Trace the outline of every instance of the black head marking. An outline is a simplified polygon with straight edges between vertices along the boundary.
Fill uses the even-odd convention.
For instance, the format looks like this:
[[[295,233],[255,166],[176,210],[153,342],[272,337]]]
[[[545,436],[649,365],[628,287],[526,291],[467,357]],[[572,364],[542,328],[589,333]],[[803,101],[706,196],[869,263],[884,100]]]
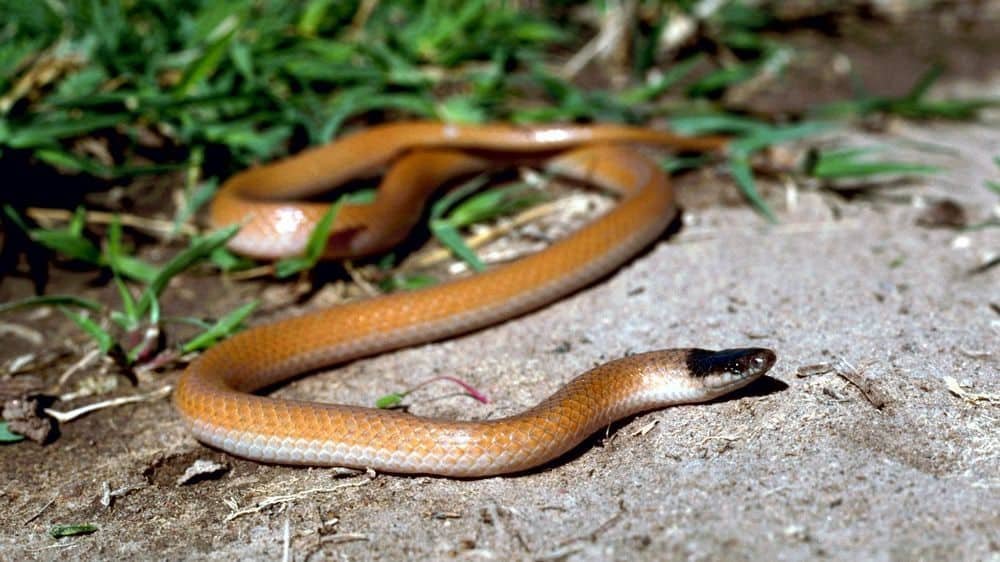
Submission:
[[[686,358],[686,364],[691,375],[695,377],[704,377],[716,374],[728,373],[741,376],[752,377],[760,376],[772,367],[776,360],[776,356],[773,351],[763,348],[739,348],[716,351],[701,349],[690,349]]]

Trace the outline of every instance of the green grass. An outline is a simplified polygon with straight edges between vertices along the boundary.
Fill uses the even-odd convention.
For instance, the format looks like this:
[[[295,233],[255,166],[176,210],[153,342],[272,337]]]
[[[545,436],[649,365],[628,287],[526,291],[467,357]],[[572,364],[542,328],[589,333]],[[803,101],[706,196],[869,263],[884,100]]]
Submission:
[[[59,524],[51,527],[48,532],[51,537],[56,539],[84,535],[93,533],[98,530],[98,526],[91,524],[73,524],[69,525]]]
[[[133,259],[123,254],[120,225],[115,221],[109,229],[104,252],[91,256],[89,252],[79,254],[94,260],[88,263],[110,267],[118,293],[120,308],[113,308],[96,301],[70,295],[55,295],[32,297],[0,305],[0,314],[25,307],[44,306],[55,306],[96,342],[100,351],[112,357],[126,370],[150,352],[152,343],[143,335],[149,333],[157,334],[162,322],[159,299],[171,280],[195,265],[208,260],[209,256],[224,245],[239,230],[236,226],[225,228],[193,239],[187,247],[176,254],[161,267],[152,267],[137,296],[123,279],[120,264],[128,264]],[[204,324],[195,319],[191,322],[202,326],[203,331],[180,348],[184,352],[200,350],[238,330],[242,322],[256,306],[255,302],[243,306],[224,316],[213,324]],[[67,229],[52,231],[42,231],[69,235],[79,230],[76,225],[79,219],[75,219]],[[70,245],[97,249],[96,245],[81,237],[90,247],[81,242]],[[20,217],[10,209],[4,209],[16,222],[21,222]],[[67,244],[59,237],[60,243],[49,247],[59,251]],[[81,259],[78,255],[67,254],[72,258]],[[40,237],[45,240],[58,237]]]
[[[742,60],[719,65],[698,54],[667,65],[652,56],[656,34],[667,21],[666,9],[653,11],[655,20],[640,26],[636,41],[640,56],[634,63],[635,85],[620,92],[580,87],[560,77],[553,53],[575,47],[574,38],[591,32],[552,6],[549,11],[517,10],[509,3],[480,1],[380,2],[365,21],[356,23],[357,3],[316,0],[301,3],[191,0],[171,4],[160,1],[44,3],[25,0],[2,0],[0,10],[11,15],[0,55],[0,92],[7,92],[0,110],[0,148],[31,151],[40,161],[69,172],[116,179],[203,164],[205,153],[213,153],[230,171],[335,137],[349,121],[371,115],[477,122],[502,119],[517,122],[591,119],[640,122],[661,111],[665,96],[704,100],[754,76],[781,49],[770,41],[752,40],[754,29],[767,22],[766,15],[734,3],[709,19],[710,41],[744,52]],[[138,164],[139,146],[125,146],[112,166],[72,150],[72,140],[84,137],[135,138],[148,133],[179,148],[153,164]],[[52,80],[21,92],[15,85],[35,70],[59,68]],[[664,71],[648,83],[640,79],[653,67]],[[684,92],[677,89],[682,77],[694,79]]]
[[[486,176],[479,176],[465,183],[442,197],[432,205],[429,224],[431,232],[440,243],[451,251],[455,257],[464,261],[475,271],[480,272],[485,270],[486,266],[472,249],[467,246],[460,232],[463,228],[513,213],[536,204],[545,199],[544,194],[522,182],[480,191],[487,182]]]
[[[468,383],[455,377],[444,375],[440,375],[428,378],[404,391],[400,391],[384,395],[378,398],[375,402],[375,407],[381,409],[388,409],[400,407],[403,401],[407,396],[423,387],[435,382],[441,381],[448,382],[462,388],[466,395],[473,398],[481,403],[486,404],[490,402],[487,396]]]
[[[890,98],[865,95],[815,109],[807,120],[789,124],[748,117],[725,105],[726,93],[760,77],[784,73],[795,52],[764,30],[774,22],[771,13],[736,1],[724,2],[698,21],[697,49],[680,47],[666,56],[661,51],[661,34],[678,14],[694,17],[696,3],[642,1],[631,32],[625,84],[615,88],[563,74],[563,63],[596,33],[593,21],[614,6],[600,1],[543,2],[529,10],[513,2],[448,0],[375,2],[369,14],[350,1],[204,0],[53,1],[0,0],[5,20],[0,27],[0,157],[22,156],[36,165],[118,186],[148,174],[174,179],[182,200],[172,212],[175,234],[196,215],[226,177],[245,167],[332,140],[349,128],[398,119],[433,119],[455,122],[610,121],[641,124],[664,116],[679,133],[728,133],[736,139],[725,158],[732,180],[763,218],[777,220],[754,183],[754,155],[763,148],[827,131],[830,121],[879,113],[915,118],[968,118],[997,100],[929,100],[926,93],[942,73],[933,66],[903,97]],[[17,306],[56,305],[106,350],[131,364],[143,350],[123,344],[136,331],[163,324],[158,300],[172,278],[203,262],[227,271],[252,265],[222,248],[232,229],[194,238],[162,265],[139,260],[117,223],[100,232],[87,225],[82,207],[65,227],[44,229],[23,219],[24,206],[4,206],[4,220],[62,259],[109,273],[120,298],[116,308],[63,295],[3,304],[0,312]],[[462,240],[463,228],[513,212],[538,200],[538,193],[515,186],[472,195],[472,188],[445,197],[432,207],[429,230],[476,270],[484,266]],[[821,178],[932,171],[924,166],[871,160],[861,153],[831,151],[821,155],[808,171]],[[235,331],[255,306],[251,302],[214,323],[199,323],[203,333],[179,347],[186,351],[200,349]],[[306,272],[319,260],[337,205],[312,236],[307,255],[275,264],[278,277]],[[417,288],[434,282],[423,275],[389,275],[381,286],[388,290]],[[718,164],[718,158],[683,156],[662,161],[668,171]],[[81,148],[86,140],[107,149],[103,157]]]
[[[202,1],[69,2],[60,5],[66,13],[55,13],[54,4],[8,0],[0,4],[5,14],[13,14],[1,54],[7,63],[0,66],[0,91],[10,91],[26,67],[51,65],[66,68],[58,80],[36,91],[37,101],[10,95],[0,121],[0,146],[35,151],[44,160],[68,170],[110,177],[161,172],[163,165],[184,166],[184,160],[152,167],[101,166],[72,153],[65,142],[86,135],[132,134],[138,129],[152,129],[192,155],[207,148],[223,148],[232,160],[232,169],[286,152],[294,136],[297,144],[326,142],[335,136],[347,120],[371,112],[396,111],[416,117],[437,118],[458,108],[492,108],[512,104],[517,98],[508,94],[504,68],[522,63],[518,58],[566,40],[567,34],[556,26],[528,13],[485,2],[381,2],[359,31],[351,25],[356,6],[346,2]],[[447,95],[437,94],[458,84],[470,84],[469,90]]]
[[[839,101],[817,107],[811,112],[818,118],[851,118],[877,114],[895,115],[913,119],[943,119],[966,120],[975,118],[982,109],[1000,106],[1000,97],[986,98],[933,100],[927,98],[927,94],[932,86],[942,77],[943,69],[938,65],[932,65],[923,75],[918,78],[908,93],[898,97],[872,96],[862,91],[854,99]]]
[[[25,437],[19,434],[13,432],[9,430],[8,422],[2,421],[0,424],[0,443],[7,444],[23,441]]]
[[[53,251],[66,258],[101,268],[109,267],[124,276],[137,281],[150,282],[156,275],[156,268],[127,254],[120,244],[120,228],[116,231],[113,227],[110,232],[118,232],[118,236],[109,240],[109,244],[103,248],[91,240],[84,231],[85,211],[84,207],[78,207],[67,226],[60,229],[49,229],[30,227],[11,205],[4,205],[2,210],[12,223],[26,233],[31,240]]]
[[[891,161],[875,159],[873,155],[880,151],[880,147],[854,147],[850,148],[813,152],[806,164],[806,173],[817,178],[827,180],[869,178],[879,176],[921,175],[934,174],[943,171],[940,167],[910,162]]]

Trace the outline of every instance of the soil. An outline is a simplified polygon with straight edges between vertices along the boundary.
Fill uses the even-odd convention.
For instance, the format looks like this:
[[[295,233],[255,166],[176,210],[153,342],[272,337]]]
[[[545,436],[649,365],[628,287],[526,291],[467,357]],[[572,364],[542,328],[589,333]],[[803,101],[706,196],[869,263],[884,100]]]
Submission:
[[[888,146],[892,158],[939,165],[943,173],[841,190],[779,178],[761,180],[781,222],[770,226],[735,197],[723,170],[689,174],[678,181],[686,209],[682,228],[606,280],[533,314],[465,337],[379,356],[302,379],[275,391],[276,396],[370,404],[375,398],[439,374],[459,376],[493,399],[485,406],[445,387],[427,387],[408,398],[414,415],[480,419],[509,415],[536,403],[578,373],[613,357],[653,348],[764,346],[776,349],[780,360],[768,377],[735,395],[708,404],[670,408],[618,423],[551,465],[523,475],[460,481],[265,465],[228,456],[194,442],[166,399],[106,409],[61,426],[59,439],[45,446],[27,442],[0,447],[0,559],[281,559],[299,560],[440,559],[559,560],[765,559],[996,560],[1000,552],[1000,267],[981,268],[1000,253],[1000,228],[959,229],[928,214],[944,199],[958,205],[970,225],[997,218],[1000,199],[983,184],[1000,176],[1000,116],[987,114],[973,124],[888,122],[880,131],[836,130],[824,143]],[[58,313],[33,311],[4,316],[0,365],[29,353],[52,360],[31,374],[3,378],[49,385],[80,357],[88,339]],[[180,277],[163,308],[174,314],[219,315],[257,295],[291,294],[293,286],[226,282],[193,274]],[[75,293],[114,303],[115,289],[89,272],[53,269],[49,293]],[[940,91],[1000,93],[1000,69],[995,65],[943,84]],[[149,392],[175,382],[178,371],[141,375],[137,388],[122,379],[113,396]],[[258,323],[324,304],[316,296],[289,307],[271,306],[253,318]],[[198,459],[220,462],[226,467],[180,486],[177,479]],[[0,285],[0,301],[31,295],[31,281],[14,276]],[[90,535],[54,539],[47,533],[55,524],[95,524]],[[72,377],[69,386],[109,370],[98,361]],[[877,52],[856,56],[855,64],[879,69]],[[90,396],[58,409],[95,401]],[[39,344],[22,327],[44,336]]]

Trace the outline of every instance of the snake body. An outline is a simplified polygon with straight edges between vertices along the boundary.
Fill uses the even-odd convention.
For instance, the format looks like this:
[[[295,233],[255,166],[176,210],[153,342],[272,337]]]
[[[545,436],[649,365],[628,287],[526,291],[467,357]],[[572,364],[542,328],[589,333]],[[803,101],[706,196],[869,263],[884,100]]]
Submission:
[[[343,206],[326,250],[329,258],[365,255],[387,249],[407,234],[427,198],[443,181],[490,167],[498,159],[510,162],[545,159],[549,171],[576,180],[592,182],[621,196],[615,209],[540,253],[475,276],[420,290],[349,303],[244,331],[203,353],[181,376],[175,394],[176,407],[197,439],[234,454],[267,462],[369,468],[387,472],[474,477],[522,471],[554,459],[614,420],[666,405],[705,401],[745,385],[767,372],[776,359],[772,351],[754,348],[714,352],[696,349],[665,350],[622,358],[583,374],[537,406],[514,417],[485,421],[433,420],[387,410],[276,399],[251,393],[311,370],[479,329],[539,308],[606,275],[660,235],[675,215],[673,194],[664,172],[630,144],[662,145],[702,150],[720,147],[720,138],[687,139],[647,129],[608,125],[523,128],[501,125],[470,127],[423,123],[404,123],[373,128],[288,159],[237,174],[222,186],[211,213],[214,224],[245,223],[231,247],[246,254],[270,258],[301,251],[310,230],[328,205],[289,202],[388,167],[373,204]]]

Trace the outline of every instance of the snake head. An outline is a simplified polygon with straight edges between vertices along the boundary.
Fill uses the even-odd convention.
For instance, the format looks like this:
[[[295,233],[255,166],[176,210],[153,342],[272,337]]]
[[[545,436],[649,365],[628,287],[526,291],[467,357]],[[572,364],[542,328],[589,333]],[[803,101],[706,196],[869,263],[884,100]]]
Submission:
[[[702,349],[689,349],[686,360],[689,373],[716,396],[723,394],[744,386],[766,373],[776,363],[776,355],[772,350],[763,348],[738,348],[715,351]]]

